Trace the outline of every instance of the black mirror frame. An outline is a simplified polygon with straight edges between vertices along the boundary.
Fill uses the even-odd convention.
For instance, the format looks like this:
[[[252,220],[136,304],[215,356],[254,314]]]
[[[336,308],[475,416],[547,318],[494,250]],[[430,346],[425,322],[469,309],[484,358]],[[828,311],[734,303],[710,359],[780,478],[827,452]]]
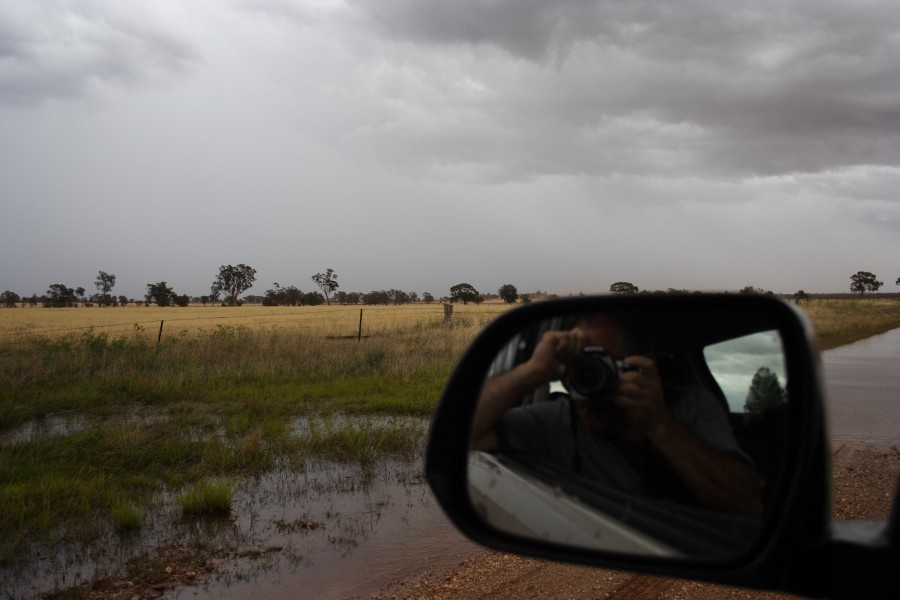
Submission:
[[[742,586],[805,593],[821,585],[822,569],[821,558],[828,545],[830,510],[830,460],[824,414],[821,372],[813,331],[806,317],[791,305],[772,297],[747,295],[692,294],[673,296],[644,296],[640,295],[583,297],[530,304],[501,315],[484,329],[461,359],[446,386],[433,421],[425,465],[426,477],[439,503],[453,523],[471,539],[495,549],[547,559],[697,579]],[[598,551],[581,550],[522,538],[495,529],[485,524],[473,509],[467,494],[467,460],[471,420],[488,366],[505,343],[527,324],[565,312],[636,309],[672,309],[713,310],[724,309],[763,311],[776,322],[781,333],[789,376],[788,389],[792,403],[784,472],[772,504],[773,508],[757,543],[735,560],[716,564],[628,556]]]

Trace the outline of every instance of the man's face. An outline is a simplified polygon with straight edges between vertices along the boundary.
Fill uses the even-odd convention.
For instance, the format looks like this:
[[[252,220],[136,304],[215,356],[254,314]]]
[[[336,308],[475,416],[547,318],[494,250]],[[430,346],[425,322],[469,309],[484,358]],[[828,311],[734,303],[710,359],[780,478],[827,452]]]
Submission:
[[[611,318],[595,316],[581,321],[575,326],[585,332],[588,346],[602,346],[613,358],[621,360],[625,357],[625,350],[624,335],[620,326]],[[576,409],[579,416],[588,428],[593,431],[604,434],[623,433],[625,424],[624,412],[612,402],[590,407],[580,404],[576,404]]]
[[[617,359],[623,359],[625,356],[625,347],[624,336],[621,328],[613,319],[602,317],[596,317],[581,322],[576,326],[585,332],[588,346],[601,346],[613,357]]]

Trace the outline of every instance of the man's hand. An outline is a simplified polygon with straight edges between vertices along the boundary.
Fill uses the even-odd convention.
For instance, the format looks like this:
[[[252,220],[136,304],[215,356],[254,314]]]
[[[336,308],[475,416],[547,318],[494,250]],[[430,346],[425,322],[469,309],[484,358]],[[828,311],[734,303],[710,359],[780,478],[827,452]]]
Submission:
[[[548,383],[561,378],[566,373],[567,365],[581,356],[587,344],[586,334],[581,330],[576,328],[568,331],[551,331],[544,334],[536,347],[532,357],[524,364],[540,384]]]
[[[520,404],[525,395],[543,385],[561,378],[565,373],[568,363],[581,356],[587,341],[585,333],[578,328],[568,331],[552,331],[544,334],[536,347],[532,356],[528,361],[485,381],[474,418],[471,445],[473,449],[484,450],[492,450],[497,448],[498,444],[495,428],[498,421],[506,411]]]
[[[671,416],[665,404],[662,383],[655,363],[651,358],[640,356],[632,356],[625,359],[625,365],[634,369],[624,372],[620,377],[619,387],[613,402],[624,411],[629,434],[638,438],[652,436],[659,428],[667,426]]]

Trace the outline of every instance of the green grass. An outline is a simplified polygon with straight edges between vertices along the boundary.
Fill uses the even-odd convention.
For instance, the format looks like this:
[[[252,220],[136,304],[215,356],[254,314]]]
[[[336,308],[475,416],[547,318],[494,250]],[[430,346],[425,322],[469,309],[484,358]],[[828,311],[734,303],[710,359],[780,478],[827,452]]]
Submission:
[[[216,332],[197,338],[172,338],[157,349],[139,337],[111,340],[104,334],[84,334],[51,340],[39,338],[13,352],[0,352],[0,377],[5,384],[0,391],[0,432],[34,419],[70,411],[101,416],[119,414],[133,407],[167,407],[184,402],[226,414],[264,406],[267,414],[287,416],[314,409],[320,403],[354,412],[382,412],[426,415],[432,412],[445,379],[472,332],[460,334],[458,329],[445,329],[438,325],[429,330],[364,341],[311,339],[283,334],[276,337],[266,332],[231,334]]]
[[[900,327],[900,300],[871,298],[854,300],[813,300],[802,303],[801,308],[807,313],[814,325],[820,349],[825,350],[834,348]]]
[[[347,415],[426,417],[432,413],[447,375],[475,329],[437,325],[398,331],[394,337],[359,341],[312,339],[297,335],[222,328],[198,337],[172,337],[158,348],[137,335],[114,340],[103,334],[86,333],[52,340],[38,338],[13,352],[0,350],[0,433],[13,431],[25,424],[77,417],[74,431],[3,443],[0,459],[0,563],[14,561],[28,542],[96,538],[107,528],[123,533],[138,531],[147,512],[163,490],[182,490],[192,481],[224,481],[285,465],[301,469],[310,459],[327,459],[369,465],[387,456],[411,458],[425,431],[385,417],[366,420],[343,418]],[[203,506],[208,490],[191,490]],[[298,432],[294,425],[302,420],[309,426]]]
[[[223,480],[207,480],[191,486],[181,493],[178,498],[184,516],[205,516],[226,515],[230,513],[234,495],[233,483]]]
[[[142,509],[129,500],[121,500],[111,506],[112,525],[118,533],[131,533],[139,531],[142,525],[143,517],[143,513]]]

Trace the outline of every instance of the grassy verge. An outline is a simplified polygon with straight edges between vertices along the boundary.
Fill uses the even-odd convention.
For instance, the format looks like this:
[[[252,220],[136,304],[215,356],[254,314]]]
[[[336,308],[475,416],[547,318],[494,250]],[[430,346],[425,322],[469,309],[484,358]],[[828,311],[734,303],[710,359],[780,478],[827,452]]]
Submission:
[[[411,458],[424,437],[424,421],[413,427],[405,417],[428,417],[433,411],[448,372],[481,323],[460,318],[451,323],[400,327],[389,337],[358,340],[312,338],[297,332],[257,331],[224,325],[201,335],[173,337],[158,347],[139,335],[117,338],[89,332],[52,339],[38,337],[0,360],[0,435],[6,435],[0,456],[0,564],[14,562],[29,541],[93,540],[108,529],[125,534],[141,530],[143,517],[163,489],[183,490],[180,500],[185,515],[198,515],[223,504],[223,481],[285,465],[302,469],[308,460],[324,458],[368,465],[389,456]],[[39,435],[8,436],[38,422],[47,426]],[[351,418],[347,415],[375,416],[379,418]]]
[[[800,306],[809,316],[815,327],[820,349],[825,350],[831,349],[900,327],[900,301],[892,299],[862,299],[858,300],[814,300],[805,302]]]

